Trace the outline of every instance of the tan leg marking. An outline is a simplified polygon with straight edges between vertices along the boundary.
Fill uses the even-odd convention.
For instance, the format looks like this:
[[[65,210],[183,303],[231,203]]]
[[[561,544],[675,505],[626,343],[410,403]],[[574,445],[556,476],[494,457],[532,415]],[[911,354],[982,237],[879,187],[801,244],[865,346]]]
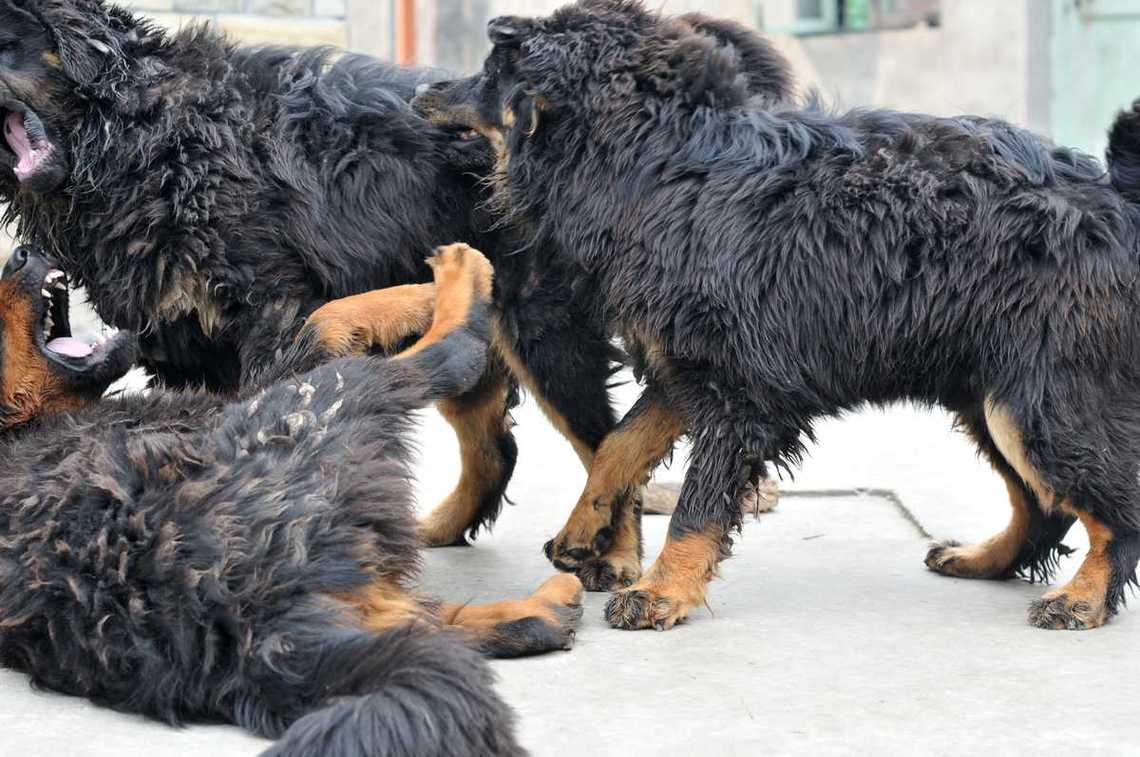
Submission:
[[[926,565],[932,570],[947,575],[965,578],[992,579],[1006,577],[1014,565],[1027,538],[1030,522],[1030,507],[1020,481],[1008,476],[995,466],[1006,485],[1012,510],[1010,522],[1003,531],[978,544],[965,546],[947,542],[932,548],[926,557]]]
[[[636,517],[632,504],[659,461],[668,453],[676,439],[684,433],[684,420],[673,409],[654,401],[632,417],[625,419],[601,444],[590,468],[588,481],[567,523],[550,544],[548,555],[557,567],[564,570],[578,570],[584,562],[609,554],[620,530],[624,530],[622,549],[615,557],[628,566],[635,554],[630,551],[631,531],[637,527],[628,520]],[[612,587],[590,585],[591,589],[604,590]]]
[[[421,621],[431,622],[431,615],[418,600],[406,589],[397,582],[385,577],[379,577],[356,592],[330,595],[335,599],[346,604],[354,613],[354,620],[367,630],[374,632],[380,632],[398,626]]]
[[[1042,478],[1039,471],[1029,462],[1024,445],[1021,431],[1008,408],[987,398],[984,404],[986,424],[995,445],[1009,464],[1018,474],[1029,488],[1037,495],[1039,505],[1048,513],[1055,505],[1056,496],[1052,489]]]
[[[580,604],[583,592],[581,584],[573,575],[558,574],[546,580],[535,593],[524,599],[506,600],[480,605],[445,603],[440,606],[439,617],[445,624],[459,626],[477,632],[504,623],[531,617],[537,617],[551,621],[557,620],[556,610],[558,606]]]
[[[491,385],[482,385],[477,394],[438,402],[437,407],[455,432],[459,443],[462,466],[460,479],[455,489],[420,524],[420,534],[428,546],[448,546],[463,542],[465,532],[477,519],[485,497],[497,488],[503,475],[504,463],[498,441],[509,432],[509,420],[506,409],[510,389],[506,376],[501,376]]]
[[[1107,597],[1113,574],[1113,564],[1107,548],[1114,536],[1108,527],[1083,510],[1077,514],[1088,534],[1090,545],[1089,552],[1076,574],[1070,582],[1046,594],[1030,608],[1030,622],[1039,628],[1077,630],[1092,629],[1103,625],[1109,618]]]
[[[466,323],[473,303],[478,299],[489,301],[492,294],[493,270],[489,261],[478,251],[465,244],[455,244],[439,248],[428,261],[433,270],[437,295],[434,313],[431,326],[421,339],[396,358],[407,358],[440,341]]]
[[[632,586],[614,594],[606,608],[607,619],[613,627],[630,630],[649,628],[665,630],[685,619],[691,611],[705,602],[708,583],[713,578],[722,555],[722,537],[720,532],[695,533],[676,538],[670,536],[656,561],[643,578]]]
[[[544,582],[535,593],[524,599],[503,601],[482,605],[437,604],[420,600],[398,583],[386,577],[380,577],[355,592],[329,595],[344,607],[346,623],[374,633],[380,633],[400,626],[421,625],[425,633],[435,632],[442,626],[451,626],[460,630],[472,644],[488,655],[498,657],[514,657],[570,648],[574,640],[577,624],[581,617],[582,586],[575,576],[560,574]]]
[[[1113,569],[1108,547],[1113,538],[1112,531],[1086,511],[1078,509],[1069,498],[1060,499],[1028,460],[1020,432],[1007,408],[987,400],[985,407],[987,425],[999,449],[1010,464],[1033,490],[1043,508],[1058,507],[1077,516],[1086,528],[1091,549],[1074,577],[1068,584],[1046,594],[1031,607],[1029,617],[1031,624],[1041,628],[1081,630],[1099,627],[1108,620],[1107,597]]]
[[[484,605],[441,604],[439,608],[439,618],[443,623],[463,630],[487,654],[500,657],[513,657],[560,649],[568,649],[572,645],[577,624],[582,612],[581,605],[583,589],[577,578],[571,575],[559,574],[545,581],[534,594],[522,600],[506,600]]]
[[[642,576],[642,557],[641,516],[634,499],[630,498],[620,504],[620,509],[615,515],[612,542],[607,550],[598,557],[586,560],[577,566],[576,573],[588,591],[610,591],[630,586]]]
[[[317,310],[309,317],[307,324],[317,331],[318,337],[330,355],[336,357],[367,354],[371,349],[390,350],[409,337],[426,332],[431,324],[435,307],[436,289],[434,283],[392,287],[331,301]]]

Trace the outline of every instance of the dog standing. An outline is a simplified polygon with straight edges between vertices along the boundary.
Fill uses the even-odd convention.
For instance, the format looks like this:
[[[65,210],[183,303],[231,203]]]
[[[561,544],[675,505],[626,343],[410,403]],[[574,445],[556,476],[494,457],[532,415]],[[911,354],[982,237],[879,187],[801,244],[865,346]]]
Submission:
[[[648,379],[648,388],[622,425],[640,430],[594,461],[590,477],[622,475],[633,486],[683,432],[693,439],[691,462],[663,552],[641,581],[611,597],[606,618],[618,628],[669,628],[699,605],[740,521],[737,493],[765,473],[768,460],[785,467],[798,462],[815,419],[871,403],[907,400],[949,407],[1007,483],[1013,514],[1005,531],[978,546],[937,545],[926,559],[931,570],[972,579],[1049,573],[1075,520],[1086,528],[1092,546],[1075,578],[1032,605],[1029,621],[1040,628],[1094,629],[1117,612],[1140,556],[1140,120],[1129,113],[1113,132],[1113,183],[1094,160],[999,121],[859,110],[837,116],[818,107],[762,109],[751,100],[741,54],[631,0],[584,0],[543,19],[499,18],[488,27],[494,47],[480,75],[433,86],[416,103],[424,113],[479,114],[473,124],[501,148],[494,191],[510,222],[529,231],[529,255],[576,264],[581,288],[595,288],[609,326],[622,334]],[[556,565],[573,571],[596,554],[596,535],[610,520],[603,500],[599,511],[557,537],[550,549]]]

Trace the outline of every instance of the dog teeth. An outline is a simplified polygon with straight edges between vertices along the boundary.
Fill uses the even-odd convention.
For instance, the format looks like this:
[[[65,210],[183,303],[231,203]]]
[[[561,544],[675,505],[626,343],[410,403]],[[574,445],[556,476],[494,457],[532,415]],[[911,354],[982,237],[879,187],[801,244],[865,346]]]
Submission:
[[[46,300],[50,300],[52,298],[52,294],[48,291],[49,290],[45,288],[40,290],[42,295]]]

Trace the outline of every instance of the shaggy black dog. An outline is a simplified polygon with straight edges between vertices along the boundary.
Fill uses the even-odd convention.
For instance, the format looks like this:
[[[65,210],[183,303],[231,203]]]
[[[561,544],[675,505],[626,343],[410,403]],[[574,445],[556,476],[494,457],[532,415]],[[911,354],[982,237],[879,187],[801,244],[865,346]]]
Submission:
[[[1095,160],[998,121],[862,110],[836,115],[818,109],[761,109],[749,95],[742,54],[629,0],[587,0],[544,19],[500,18],[489,25],[494,49],[481,75],[435,88],[421,96],[434,111],[477,112],[503,149],[495,191],[512,224],[529,230],[531,257],[554,255],[579,267],[579,287],[596,288],[604,315],[637,355],[650,386],[627,422],[656,431],[593,466],[639,468],[684,431],[693,439],[692,459],[664,551],[641,581],[610,599],[608,621],[620,628],[667,628],[699,605],[740,517],[736,492],[764,472],[767,460],[786,467],[799,461],[814,420],[862,405],[906,400],[943,405],[954,412],[1008,485],[1014,515],[1006,531],[979,546],[937,545],[926,558],[929,568],[949,575],[980,578],[1049,574],[1073,519],[1081,519],[1093,545],[1075,579],[1032,605],[1030,621],[1039,628],[1099,627],[1117,611],[1140,557],[1140,287],[1139,128],[1130,113],[1114,132],[1114,187]],[[584,538],[552,545],[560,567],[591,557],[596,545]]]
[[[233,402],[205,393],[163,391],[100,401],[100,393],[129,368],[136,351],[133,337],[122,334],[84,355],[68,332],[66,280],[41,255],[21,247],[0,279],[1,406],[0,537],[0,664],[27,672],[36,685],[175,724],[198,720],[225,720],[279,741],[272,755],[430,755],[519,754],[509,710],[491,689],[491,675],[475,651],[511,657],[570,646],[582,588],[572,576],[559,575],[527,600],[477,607],[421,602],[407,588],[418,566],[408,467],[409,411],[468,389],[483,371],[489,334],[490,267],[478,252],[457,245],[437,253],[434,320],[423,339],[394,359],[350,358],[312,367],[322,356],[320,335],[309,332]],[[403,297],[364,314],[399,339]]]
[[[87,289],[99,314],[113,326],[139,330],[143,362],[169,386],[198,385],[230,391],[292,337],[307,316],[326,301],[373,289],[428,280],[422,258],[436,245],[463,239],[487,251],[496,267],[495,352],[486,376],[472,391],[438,406],[458,434],[464,471],[454,492],[424,522],[421,535],[433,546],[463,542],[496,517],[517,456],[507,411],[516,400],[516,379],[528,388],[586,465],[616,422],[606,388],[618,356],[587,292],[573,290],[571,267],[516,254],[512,229],[497,226],[480,209],[495,154],[485,138],[461,122],[427,123],[407,107],[414,88],[439,76],[431,71],[398,69],[357,55],[334,56],[327,50],[241,49],[206,27],[169,34],[102,0],[0,0],[0,114],[6,133],[0,144],[0,195],[24,237],[41,243]],[[746,62],[751,85],[772,102],[785,96],[789,81],[779,57],[762,47]],[[693,16],[690,23],[717,43],[748,47],[743,29]],[[598,561],[598,589],[619,580],[606,561]]]
[[[246,49],[203,26],[171,34],[102,0],[0,0],[0,198],[23,237],[44,247],[88,294],[100,316],[115,327],[139,331],[141,362],[170,387],[197,386],[232,392],[291,339],[309,314],[330,300],[378,288],[431,280],[423,260],[436,245],[462,240],[486,250],[496,264],[496,345],[586,461],[615,421],[606,393],[615,354],[599,324],[576,302],[565,275],[557,266],[537,269],[525,258],[500,254],[503,245],[478,208],[494,155],[486,140],[468,128],[433,127],[407,107],[415,87],[437,75],[325,50]],[[433,545],[459,542],[496,517],[517,456],[507,411],[518,391],[498,356],[483,379],[465,396],[442,401],[440,409],[459,434],[465,473],[455,491],[425,525],[423,535]]]
[[[676,432],[672,418],[662,417],[641,402],[620,426],[607,433],[598,450],[587,486],[560,536],[544,545],[546,553],[560,568],[576,572],[588,590],[607,590],[633,584],[641,575],[640,503],[645,484],[656,462],[666,455]],[[755,107],[772,107],[791,101],[793,90],[791,71],[782,55],[756,33],[736,23],[688,13],[676,20],[686,31],[710,47],[736,57],[741,75],[741,92]],[[590,313],[591,322],[602,321],[604,333],[613,333],[613,323],[604,323],[604,304],[592,282],[580,276],[580,265],[568,256],[528,254],[526,250],[533,242],[529,221],[518,214],[511,215],[504,209],[498,220],[500,227],[508,230],[523,253],[511,256],[508,271],[524,268],[551,279],[548,270],[558,271],[554,279],[571,288],[578,306]],[[479,103],[437,98],[425,83],[413,107],[441,128],[456,130],[475,128],[501,149],[506,132],[494,126],[503,118],[523,118],[522,131],[538,126],[539,114],[531,110],[501,114],[482,110]],[[746,505],[759,500],[747,495],[740,500]],[[491,207],[506,197],[501,193],[492,199]],[[537,322],[539,314],[528,314]]]

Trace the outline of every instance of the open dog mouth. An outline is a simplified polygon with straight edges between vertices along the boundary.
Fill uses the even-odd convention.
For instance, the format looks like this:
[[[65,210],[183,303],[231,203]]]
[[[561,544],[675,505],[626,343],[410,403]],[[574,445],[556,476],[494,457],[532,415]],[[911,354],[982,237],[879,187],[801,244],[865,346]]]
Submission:
[[[69,313],[70,295],[67,277],[62,271],[52,268],[46,274],[41,284],[40,293],[42,314],[37,342],[46,358],[74,372],[83,373],[95,368],[103,362],[120,337],[130,338],[121,334],[106,342],[91,344],[72,336]]]
[[[72,337],[69,316],[69,294],[67,276],[59,269],[50,269],[41,284],[42,314],[40,341],[45,351],[57,356],[75,359],[82,359],[91,356],[96,347]]]
[[[9,154],[13,172],[20,181],[24,181],[36,175],[53,153],[54,147],[48,137],[43,123],[33,111],[18,103],[8,103],[0,108],[0,120],[3,130],[3,149]]]

